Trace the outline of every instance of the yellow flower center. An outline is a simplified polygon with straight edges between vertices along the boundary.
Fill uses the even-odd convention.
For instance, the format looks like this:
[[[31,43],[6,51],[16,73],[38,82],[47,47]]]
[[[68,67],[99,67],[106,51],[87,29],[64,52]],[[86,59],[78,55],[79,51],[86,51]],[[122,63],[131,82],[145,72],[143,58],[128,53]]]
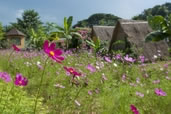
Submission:
[[[50,55],[53,56],[56,54],[52,51],[50,51]]]
[[[73,70],[71,68],[70,72],[73,73]]]
[[[22,81],[19,81],[19,84],[22,84]]]

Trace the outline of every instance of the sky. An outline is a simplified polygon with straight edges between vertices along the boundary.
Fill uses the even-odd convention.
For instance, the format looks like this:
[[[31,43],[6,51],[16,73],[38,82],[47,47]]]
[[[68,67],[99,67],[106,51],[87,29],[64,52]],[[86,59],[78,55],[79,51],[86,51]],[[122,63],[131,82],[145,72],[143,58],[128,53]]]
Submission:
[[[151,8],[156,5],[160,5],[165,3],[167,2],[171,2],[171,0],[0,0],[0,23],[1,21],[3,25],[8,25],[12,22],[16,22],[16,18],[21,18],[24,10],[33,9],[39,13],[40,17],[40,19],[44,22],[54,22],[60,25],[61,24],[63,23],[63,18],[66,17],[73,16],[73,24],[74,24],[83,19],[86,19],[91,15],[95,13],[109,13],[125,19],[130,19],[134,16],[140,14],[144,9]]]

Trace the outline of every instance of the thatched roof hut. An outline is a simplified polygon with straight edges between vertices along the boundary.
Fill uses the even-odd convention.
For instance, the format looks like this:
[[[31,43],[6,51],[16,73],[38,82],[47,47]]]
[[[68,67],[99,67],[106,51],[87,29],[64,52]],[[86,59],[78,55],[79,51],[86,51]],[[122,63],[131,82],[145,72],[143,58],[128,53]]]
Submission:
[[[6,37],[7,35],[7,40],[10,46],[12,46],[12,44],[14,44],[19,48],[24,48],[25,46],[25,34],[15,28],[13,29],[11,29],[8,33],[7,31]]]
[[[15,29],[12,29],[8,32],[7,32],[6,36],[25,36],[25,34],[24,34],[20,31],[18,29],[14,28]]]
[[[93,25],[92,30],[91,36],[94,41],[98,38],[99,38],[102,43],[107,43],[106,47],[107,46],[108,49],[111,40],[114,28],[114,26],[94,26]]]
[[[152,60],[154,55],[159,55],[164,57],[165,56],[169,56],[168,47],[168,46],[165,41],[155,42],[155,43],[153,42],[145,43],[145,38],[148,33],[152,32],[152,30],[148,24],[148,22],[144,21],[126,20],[119,20],[117,24],[116,25],[112,38],[111,43],[110,41],[109,51],[113,49],[116,50],[126,50],[127,48],[131,48],[135,49],[133,50],[134,52],[132,53],[136,53],[138,55],[143,54],[147,59]],[[120,40],[120,44],[119,42]]]

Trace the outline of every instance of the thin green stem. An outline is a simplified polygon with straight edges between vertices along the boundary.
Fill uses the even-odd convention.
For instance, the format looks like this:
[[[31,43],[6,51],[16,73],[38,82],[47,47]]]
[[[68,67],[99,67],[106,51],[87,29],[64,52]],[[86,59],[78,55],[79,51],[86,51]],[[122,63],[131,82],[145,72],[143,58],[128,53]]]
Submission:
[[[8,70],[10,61],[10,59],[14,51],[12,51],[9,56],[7,60],[8,64],[7,62],[7,69],[5,70]]]
[[[43,77],[44,77],[45,70],[47,63],[47,61],[49,57],[45,60],[43,71],[41,77],[40,84],[38,89],[36,98],[35,103],[34,110],[34,114],[36,113],[37,104],[39,95],[43,81]]]

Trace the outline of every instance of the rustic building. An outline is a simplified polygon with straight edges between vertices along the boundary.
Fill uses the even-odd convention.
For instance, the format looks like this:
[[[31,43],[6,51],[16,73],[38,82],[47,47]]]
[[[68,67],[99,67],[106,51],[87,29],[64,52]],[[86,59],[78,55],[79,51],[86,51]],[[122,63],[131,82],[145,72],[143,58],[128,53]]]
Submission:
[[[91,38],[92,36],[93,41],[97,41],[96,40],[98,37],[102,43],[106,43],[106,48],[108,48],[111,40],[114,29],[114,26],[93,26],[92,29]]]
[[[159,55],[162,57],[169,56],[168,50],[168,46],[165,41],[155,42],[151,42],[145,43],[145,38],[148,33],[152,32],[152,30],[148,24],[148,22],[144,21],[126,20],[119,20],[117,24],[116,25],[115,29],[113,33],[112,39],[110,43],[109,50],[110,51],[114,49],[115,50],[124,50],[124,51],[129,48],[131,48],[133,49],[133,53],[135,53],[138,55],[143,55],[150,60],[152,60],[154,56],[155,55]]]
[[[10,47],[13,43],[14,44],[19,48],[20,48],[20,49],[25,47],[25,35],[21,32],[15,28],[13,29],[12,29],[6,34],[7,38],[8,43],[9,41]]]

